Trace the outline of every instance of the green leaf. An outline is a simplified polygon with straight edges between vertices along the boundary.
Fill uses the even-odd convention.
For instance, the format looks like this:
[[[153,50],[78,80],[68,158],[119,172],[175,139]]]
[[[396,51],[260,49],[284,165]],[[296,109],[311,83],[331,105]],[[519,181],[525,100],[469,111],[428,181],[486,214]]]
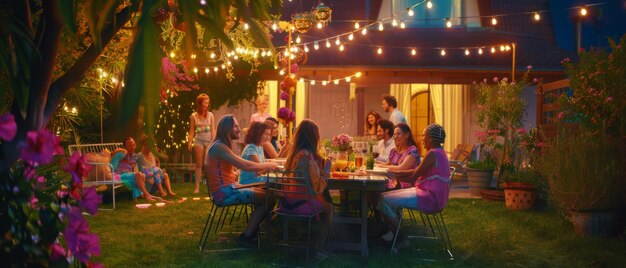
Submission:
[[[66,26],[71,33],[74,34],[76,33],[77,29],[75,21],[76,15],[76,10],[78,10],[77,5],[77,1],[73,0],[65,0],[61,1],[58,1],[58,4],[60,12],[62,17],[65,22]]]

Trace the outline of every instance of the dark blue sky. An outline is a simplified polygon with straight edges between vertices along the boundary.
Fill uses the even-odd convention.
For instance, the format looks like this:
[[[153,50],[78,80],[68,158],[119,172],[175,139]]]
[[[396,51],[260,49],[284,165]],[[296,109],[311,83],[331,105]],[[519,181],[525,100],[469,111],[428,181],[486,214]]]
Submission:
[[[590,13],[582,24],[582,48],[597,47],[608,47],[607,37],[611,37],[617,41],[626,33],[626,0],[590,0],[586,1],[574,0],[550,0],[549,3],[551,11],[552,21],[554,25],[555,35],[557,43],[560,47],[573,51],[575,50],[575,25],[573,17],[579,10],[577,9],[568,10],[569,7],[593,3],[606,3],[601,5],[588,8]]]

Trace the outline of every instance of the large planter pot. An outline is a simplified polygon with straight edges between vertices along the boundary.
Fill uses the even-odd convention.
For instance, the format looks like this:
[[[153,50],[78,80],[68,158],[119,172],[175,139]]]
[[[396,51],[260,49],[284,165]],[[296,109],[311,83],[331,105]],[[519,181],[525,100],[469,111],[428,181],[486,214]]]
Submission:
[[[469,186],[470,190],[470,194],[473,196],[480,196],[480,190],[490,187],[493,178],[493,174],[494,170],[476,169],[471,168],[467,168],[466,171]]]
[[[587,210],[586,210],[579,211],[570,211],[572,224],[573,223],[576,234],[583,236],[591,236],[608,238],[617,236],[621,231],[621,221],[622,213],[618,211]]]
[[[500,189],[492,188],[487,188],[485,189],[481,189],[480,191],[480,195],[483,199],[491,201],[505,201],[505,195],[504,190]]]
[[[513,182],[503,183],[504,192],[505,196],[505,203],[507,208],[515,210],[528,210],[534,207],[536,198],[536,187],[529,183]]]

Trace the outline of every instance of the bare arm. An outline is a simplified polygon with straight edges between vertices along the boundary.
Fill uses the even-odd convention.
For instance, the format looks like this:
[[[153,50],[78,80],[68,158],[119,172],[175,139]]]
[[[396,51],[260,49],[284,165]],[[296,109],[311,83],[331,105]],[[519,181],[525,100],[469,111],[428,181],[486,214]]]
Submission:
[[[267,155],[269,159],[273,159],[277,158],[278,154],[271,143],[270,141],[263,143],[263,149],[266,154],[267,152]]]
[[[400,165],[396,166],[392,165],[388,166],[388,170],[390,171],[394,171],[405,170],[409,169],[413,166],[414,166],[417,161],[417,160],[414,156],[410,155],[406,157]]]
[[[209,152],[210,157],[215,159],[216,158],[225,161],[230,164],[241,170],[254,172],[258,172],[266,170],[274,170],[278,169],[278,165],[272,162],[258,163],[251,161],[246,160],[236,155],[225,145],[221,143],[216,143],[213,147]]]
[[[196,130],[195,122],[193,114],[190,117],[190,126],[187,138],[188,146],[188,150],[191,151],[192,149],[193,140],[195,136],[195,128]]]
[[[432,152],[428,152],[421,163],[420,164],[416,169],[402,170],[398,171],[394,171],[395,174],[397,179],[403,180],[406,178],[413,178],[421,176],[424,176],[427,172],[429,170],[433,167],[434,167],[436,161],[435,154]]]
[[[215,140],[216,132],[216,128],[215,119],[213,113],[209,112],[208,113],[210,114],[211,118],[210,122],[211,126],[210,125],[211,133],[211,139],[214,140]]]

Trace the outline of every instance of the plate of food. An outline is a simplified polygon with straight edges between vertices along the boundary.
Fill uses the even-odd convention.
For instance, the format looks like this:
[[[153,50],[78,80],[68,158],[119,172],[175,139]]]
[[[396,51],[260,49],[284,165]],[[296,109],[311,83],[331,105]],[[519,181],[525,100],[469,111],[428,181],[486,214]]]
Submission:
[[[135,206],[138,208],[143,209],[148,208],[153,204],[147,203],[145,204],[136,204]]]
[[[160,203],[156,203],[154,204],[158,207],[163,207],[167,204],[163,202],[158,202]]]

